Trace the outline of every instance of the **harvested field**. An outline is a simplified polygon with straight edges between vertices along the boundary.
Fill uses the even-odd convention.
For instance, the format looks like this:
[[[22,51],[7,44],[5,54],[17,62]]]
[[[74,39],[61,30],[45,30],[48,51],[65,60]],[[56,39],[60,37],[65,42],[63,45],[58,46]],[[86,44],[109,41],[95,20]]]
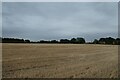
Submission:
[[[102,45],[84,44],[11,44],[13,43],[9,44],[5,43],[7,44],[3,44],[2,59],[3,57],[3,78],[115,78],[117,77],[118,69],[118,46],[116,45]]]

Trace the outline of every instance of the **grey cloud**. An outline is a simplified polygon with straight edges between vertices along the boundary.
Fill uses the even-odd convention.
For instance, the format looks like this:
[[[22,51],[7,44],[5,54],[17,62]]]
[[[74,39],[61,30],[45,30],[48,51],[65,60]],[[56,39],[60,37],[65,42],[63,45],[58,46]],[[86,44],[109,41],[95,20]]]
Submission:
[[[79,37],[79,36],[87,38],[88,42],[89,41],[94,38],[102,37],[108,36],[117,37],[117,32],[118,28],[117,24],[118,10],[117,3],[113,2],[102,2],[104,3],[97,2],[99,3],[93,2],[80,2],[76,3],[64,2],[57,3],[57,2],[46,3],[40,2],[37,3],[33,2],[23,2],[19,3],[15,2],[14,3],[4,2],[3,5],[3,37],[10,37],[27,38],[33,40],[37,40],[44,39],[48,40],[53,39],[68,38],[75,37]]]
[[[120,0],[56,0],[58,1],[54,0],[5,0],[2,2],[118,2]]]

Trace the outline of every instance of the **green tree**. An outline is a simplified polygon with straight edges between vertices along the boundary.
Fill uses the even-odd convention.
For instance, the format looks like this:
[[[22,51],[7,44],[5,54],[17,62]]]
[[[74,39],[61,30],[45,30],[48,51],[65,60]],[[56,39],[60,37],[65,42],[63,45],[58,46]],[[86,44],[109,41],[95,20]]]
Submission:
[[[61,38],[60,43],[69,43],[71,42],[67,39],[62,39]]]
[[[76,40],[76,42],[81,44],[85,43],[85,39],[83,38],[79,38],[79,36]]]
[[[76,39],[74,38],[73,38],[69,41],[72,43],[76,43]]]
[[[93,44],[98,44],[100,42],[96,39],[94,39]]]
[[[105,40],[106,44],[115,44],[115,39],[110,37],[106,38],[106,42]]]

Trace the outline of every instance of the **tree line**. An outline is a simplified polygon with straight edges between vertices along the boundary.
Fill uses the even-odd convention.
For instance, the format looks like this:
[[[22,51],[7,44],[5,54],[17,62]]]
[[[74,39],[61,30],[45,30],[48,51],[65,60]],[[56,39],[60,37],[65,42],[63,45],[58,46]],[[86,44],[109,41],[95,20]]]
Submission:
[[[108,38],[100,38],[99,40],[95,39],[93,42],[93,44],[112,44],[115,45],[113,44],[120,45],[120,38],[117,38],[115,39],[111,37],[106,37]]]
[[[2,38],[2,43],[30,43],[30,40],[27,40],[15,38]]]
[[[70,44],[86,44],[84,43],[89,44],[107,44],[120,45],[120,38],[117,38],[115,39],[111,37],[97,39],[93,39],[95,40],[91,42],[86,42],[84,38],[80,37],[76,37],[78,38],[66,39],[60,39],[59,41],[57,40],[47,40],[33,41],[21,39],[15,38],[0,38],[0,41],[3,43],[62,43],[67,44],[65,43]]]

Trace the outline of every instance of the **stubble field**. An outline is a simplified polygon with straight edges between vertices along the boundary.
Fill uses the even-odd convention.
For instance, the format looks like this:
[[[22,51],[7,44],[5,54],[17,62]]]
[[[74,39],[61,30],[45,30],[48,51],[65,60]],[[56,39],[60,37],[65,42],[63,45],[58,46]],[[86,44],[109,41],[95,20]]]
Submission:
[[[118,46],[116,45],[103,45],[83,44],[9,44],[5,43],[7,44],[2,44],[2,68],[3,72],[2,74],[3,78],[116,78],[118,73]]]

